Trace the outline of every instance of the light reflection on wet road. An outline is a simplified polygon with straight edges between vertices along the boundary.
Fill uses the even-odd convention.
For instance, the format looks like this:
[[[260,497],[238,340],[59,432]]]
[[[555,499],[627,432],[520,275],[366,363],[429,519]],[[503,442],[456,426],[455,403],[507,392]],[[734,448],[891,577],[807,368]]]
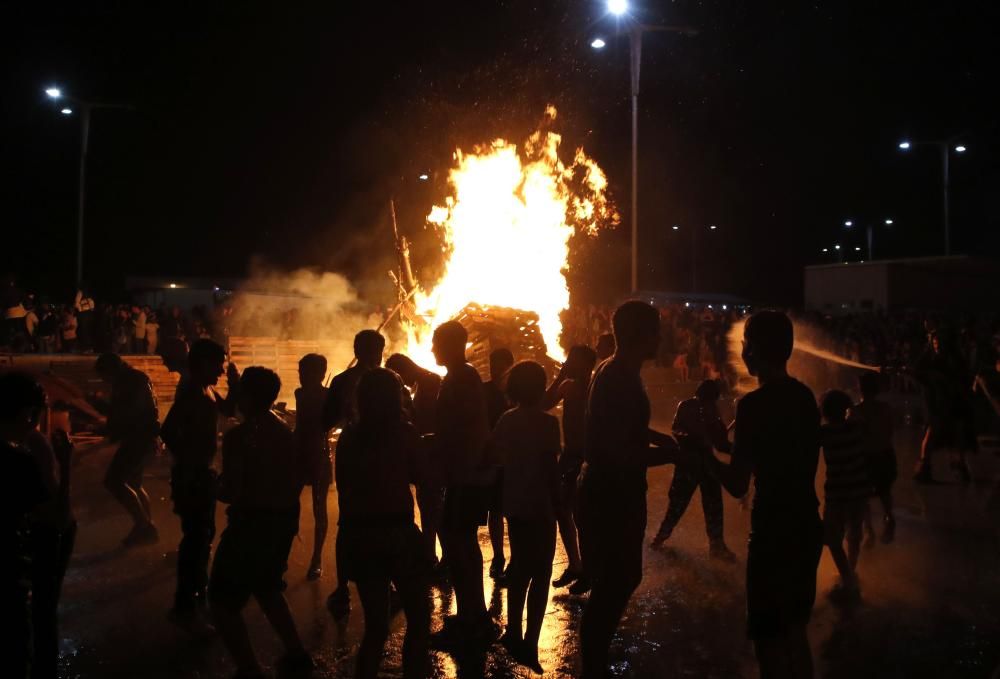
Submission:
[[[854,611],[838,611],[824,599],[835,574],[826,553],[819,571],[817,609],[809,631],[821,676],[988,677],[1000,661],[1000,498],[997,481],[981,482],[965,489],[953,484],[920,489],[904,479],[899,484],[900,525],[897,544],[863,552],[860,569],[866,604]],[[83,679],[114,677],[228,677],[234,671],[218,641],[193,641],[167,623],[165,614],[173,595],[173,567],[164,552],[175,547],[179,528],[169,508],[166,461],[149,468],[149,487],[162,537],[160,545],[125,552],[116,545],[127,530],[127,520],[99,485],[110,451],[97,449],[79,454],[76,495],[80,532],[64,595],[62,635],[66,675]],[[727,564],[709,560],[700,503],[694,500],[665,551],[646,551],[643,583],[633,599],[612,650],[613,675],[643,677],[756,677],[751,647],[744,637],[743,571],[748,512],[726,498],[726,537],[741,563]],[[325,598],[334,586],[331,536],[323,578],[316,583],[305,580],[313,523],[308,497],[303,495],[301,534],[290,555],[287,594],[305,642],[320,666],[313,677],[353,677],[353,659],[361,637],[363,618],[356,596],[352,613],[344,624],[335,622],[325,610]],[[578,662],[577,629],[583,600],[553,589],[540,644],[540,659],[548,677],[574,677]],[[480,656],[434,652],[435,675],[442,677],[529,677],[498,645]],[[253,603],[246,616],[262,662],[271,666],[282,650]],[[663,515],[671,468],[650,472],[650,538]],[[384,669],[384,676],[399,677],[403,618],[395,619]],[[455,605],[450,592],[434,588],[434,629]],[[983,478],[1000,479],[1000,459],[981,453],[973,467]],[[487,599],[492,613],[505,620],[505,596],[485,577]],[[913,431],[903,442],[900,469],[907,470],[915,450]],[[492,551],[484,528],[481,543],[487,568]],[[553,572],[556,577],[566,565],[560,543]],[[336,522],[336,496],[330,491],[331,526]]]

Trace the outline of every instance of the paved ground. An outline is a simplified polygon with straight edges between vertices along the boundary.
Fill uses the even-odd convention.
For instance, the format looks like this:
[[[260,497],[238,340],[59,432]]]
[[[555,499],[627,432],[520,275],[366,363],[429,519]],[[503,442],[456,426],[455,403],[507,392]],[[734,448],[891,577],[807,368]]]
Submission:
[[[898,484],[899,514],[898,542],[865,552],[860,565],[865,604],[847,613],[834,608],[824,598],[834,579],[832,563],[825,552],[819,571],[819,597],[810,633],[821,677],[989,677],[1000,669],[1000,458],[983,453],[973,461],[978,482],[967,487],[951,484],[918,488],[905,478]],[[78,453],[75,497],[80,525],[77,549],[68,574],[62,611],[65,674],[82,679],[120,677],[228,677],[233,669],[218,641],[192,642],[164,618],[173,593],[173,568],[163,554],[176,546],[179,526],[170,511],[164,461],[150,467],[148,482],[163,540],[159,545],[126,552],[117,545],[128,529],[126,518],[99,485],[111,451],[100,446]],[[615,675],[643,677],[756,677],[751,647],[744,638],[743,585],[748,512],[731,499],[726,500],[726,535],[741,562],[732,566],[708,560],[700,505],[697,496],[665,553],[647,551],[644,580],[630,606],[612,653]],[[355,609],[345,625],[335,623],[323,605],[333,586],[332,557],[320,582],[305,580],[312,530],[308,501],[303,495],[302,540],[297,540],[291,553],[287,593],[306,644],[320,664],[315,677],[350,677],[364,621],[355,596]],[[574,676],[577,660],[577,629],[582,601],[554,591],[542,636],[541,660],[548,676]],[[480,658],[466,658],[459,664],[445,653],[435,653],[435,670],[440,677],[528,677],[499,647]],[[263,662],[271,665],[281,649],[253,603],[246,613]],[[650,472],[650,537],[663,515],[671,468]],[[384,674],[399,677],[402,616],[395,623]],[[901,469],[908,469],[914,456],[916,431],[900,434]],[[434,590],[435,627],[453,604],[450,593]],[[495,614],[504,612],[504,596],[486,579],[487,595]],[[653,403],[660,420],[671,415],[670,403]],[[484,530],[480,540],[488,563],[491,549]],[[335,522],[337,500],[331,491],[330,509]],[[559,551],[555,573],[562,571],[565,556]]]

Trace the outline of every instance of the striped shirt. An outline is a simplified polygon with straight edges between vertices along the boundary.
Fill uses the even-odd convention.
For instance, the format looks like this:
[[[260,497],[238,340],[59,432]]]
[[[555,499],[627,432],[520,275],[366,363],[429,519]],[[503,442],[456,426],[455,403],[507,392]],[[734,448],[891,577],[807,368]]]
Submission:
[[[821,427],[821,440],[826,469],[825,495],[827,501],[845,501],[869,497],[871,493],[871,486],[864,453],[864,431],[860,423],[848,421],[840,424],[826,424]]]

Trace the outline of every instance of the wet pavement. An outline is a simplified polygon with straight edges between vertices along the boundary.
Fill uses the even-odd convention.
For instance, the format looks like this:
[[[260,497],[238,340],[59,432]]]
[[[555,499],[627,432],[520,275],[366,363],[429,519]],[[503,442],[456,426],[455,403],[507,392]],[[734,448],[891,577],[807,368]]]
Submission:
[[[820,677],[983,677],[1000,676],[1000,457],[982,452],[971,461],[976,483],[917,486],[904,477],[897,486],[899,524],[896,543],[863,551],[859,568],[865,602],[851,611],[833,607],[825,597],[834,581],[834,567],[826,551],[819,568],[817,605],[809,631]],[[74,498],[81,530],[64,591],[62,611],[63,667],[68,677],[175,677],[210,678],[230,676],[235,671],[218,640],[194,641],[169,623],[165,615],[173,597],[174,571],[168,550],[175,549],[180,534],[177,519],[170,513],[167,460],[158,458],[146,475],[162,540],[158,545],[125,551],[118,543],[128,530],[128,520],[100,485],[112,450],[100,445],[77,452]],[[749,513],[734,499],[726,498],[726,538],[740,562],[731,565],[709,559],[700,502],[696,496],[665,550],[646,552],[644,578],[629,607],[612,650],[613,675],[643,677],[756,677],[752,648],[744,634],[744,569]],[[331,533],[323,577],[314,583],[305,579],[313,530],[309,497],[303,494],[301,530],[290,554],[287,595],[304,640],[318,664],[314,677],[351,677],[364,619],[352,587],[353,611],[343,625],[331,619],[324,602],[334,585],[332,550],[336,511],[335,491],[330,490]],[[584,599],[552,590],[539,655],[547,677],[574,677],[578,666],[577,629]],[[483,655],[456,659],[444,652],[434,652],[435,674],[441,677],[528,677],[532,673],[514,663],[498,645]],[[253,602],[245,613],[262,662],[270,667],[283,650]],[[667,466],[650,472],[648,537],[652,537],[663,515],[672,469]],[[383,675],[400,676],[403,615],[395,618]],[[916,430],[905,430],[899,435],[900,470],[910,469],[916,452]],[[434,629],[454,606],[450,591],[434,588]],[[504,595],[484,577],[491,612],[505,619]],[[486,569],[492,554],[485,528],[480,535]],[[654,411],[663,418],[671,415],[670,404],[654,402]],[[565,568],[565,556],[559,544],[553,575]],[[946,476],[942,459],[937,473]]]

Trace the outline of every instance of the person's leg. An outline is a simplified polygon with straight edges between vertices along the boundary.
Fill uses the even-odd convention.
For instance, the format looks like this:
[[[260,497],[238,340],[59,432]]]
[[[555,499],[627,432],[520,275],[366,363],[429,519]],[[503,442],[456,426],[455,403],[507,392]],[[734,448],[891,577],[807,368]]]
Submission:
[[[267,591],[255,593],[255,597],[261,609],[285,647],[287,653],[291,655],[301,655],[306,653],[284,594],[280,589],[268,589]]]
[[[517,519],[510,519],[508,523],[511,555],[507,576],[507,627],[504,637],[504,645],[516,650],[523,640],[523,622],[524,610],[530,579],[531,539],[529,522]]]
[[[812,679],[814,672],[813,661],[805,624],[792,627],[787,631],[784,639],[785,647],[785,654],[789,671],[789,677],[797,679]]]
[[[32,531],[30,539],[32,564],[31,583],[31,618],[33,629],[34,654],[32,662],[32,679],[53,679],[57,676],[58,656],[58,634],[57,627],[58,587],[61,579],[58,573],[60,557],[60,537],[58,532],[48,527],[36,526]]]
[[[706,531],[711,547],[726,549],[724,535],[724,513],[721,484],[717,479],[709,474],[701,474],[699,480],[701,499],[706,525]]]
[[[556,541],[555,522],[539,522],[532,529],[532,551],[531,580],[527,600],[527,623],[524,636],[524,645],[529,654],[529,660],[533,660],[537,667],[538,643],[548,601],[549,587]]]
[[[424,556],[417,540],[412,555],[392,574],[392,581],[400,597],[406,619],[406,630],[403,646],[403,676],[407,679],[429,676],[430,594],[426,577],[421,566],[414,567],[414,564],[419,564]]]
[[[128,459],[136,454],[125,444],[121,444],[112,459],[104,479],[104,486],[115,499],[127,512],[133,520],[133,530],[144,528],[148,523],[148,516],[136,492],[125,482],[128,475],[127,467],[133,463]]]
[[[504,537],[504,519],[501,512],[490,510],[487,523],[492,550],[492,561],[490,571],[490,577],[497,578],[503,575],[503,568],[505,560],[503,549]]]
[[[441,524],[442,502],[442,492],[439,487],[422,484],[417,487],[416,495],[418,507],[420,512],[422,543],[422,556],[427,562],[432,564],[437,562],[437,541]]]
[[[314,519],[314,540],[313,551],[310,564],[310,571],[322,569],[322,554],[328,529],[328,519],[327,502],[329,485],[312,485],[312,504]]]
[[[846,528],[847,556],[847,560],[854,578],[857,579],[857,565],[859,557],[862,538],[864,517],[868,512],[868,504],[866,499],[863,503],[853,508],[848,517],[848,522]]]
[[[374,576],[363,578],[356,583],[365,621],[364,633],[358,654],[357,667],[357,676],[361,679],[377,678],[383,654],[385,642],[389,634],[390,606],[390,582],[388,578]]]
[[[831,506],[828,501],[824,517],[824,525],[825,541],[840,575],[843,586],[849,588],[854,586],[854,573],[843,547],[846,518],[841,508]]]
[[[461,584],[456,583],[456,598],[461,597],[459,601],[459,614],[467,620],[479,623],[487,614],[483,581],[483,558],[478,539],[478,526],[473,522],[458,529],[456,538],[458,542],[458,562],[454,568],[462,574],[459,580]]]
[[[205,604],[205,593],[208,582],[208,566],[211,554],[211,547],[215,533],[214,500],[210,507],[192,508],[181,515],[182,536],[178,550],[177,570],[178,584],[175,599],[175,608],[178,613],[194,614],[196,606]]]
[[[562,503],[558,515],[558,525],[559,533],[567,555],[568,561],[567,571],[578,576],[582,574],[583,570],[582,560],[578,540],[578,533],[574,515],[575,497],[575,481],[563,483]]]
[[[667,540],[685,512],[698,484],[696,475],[684,465],[675,465],[674,474],[668,496],[668,509],[656,535],[652,544],[657,545]]]
[[[262,675],[262,671],[253,648],[244,619],[239,608],[234,609],[228,606],[213,602],[212,607],[212,616],[217,630],[226,648],[229,652],[237,666],[237,673],[242,676],[253,677]]]
[[[920,452],[914,476],[914,479],[919,482],[931,482],[933,477],[931,457],[935,443],[934,441],[937,425],[931,424],[926,428],[924,437],[921,442]]]

